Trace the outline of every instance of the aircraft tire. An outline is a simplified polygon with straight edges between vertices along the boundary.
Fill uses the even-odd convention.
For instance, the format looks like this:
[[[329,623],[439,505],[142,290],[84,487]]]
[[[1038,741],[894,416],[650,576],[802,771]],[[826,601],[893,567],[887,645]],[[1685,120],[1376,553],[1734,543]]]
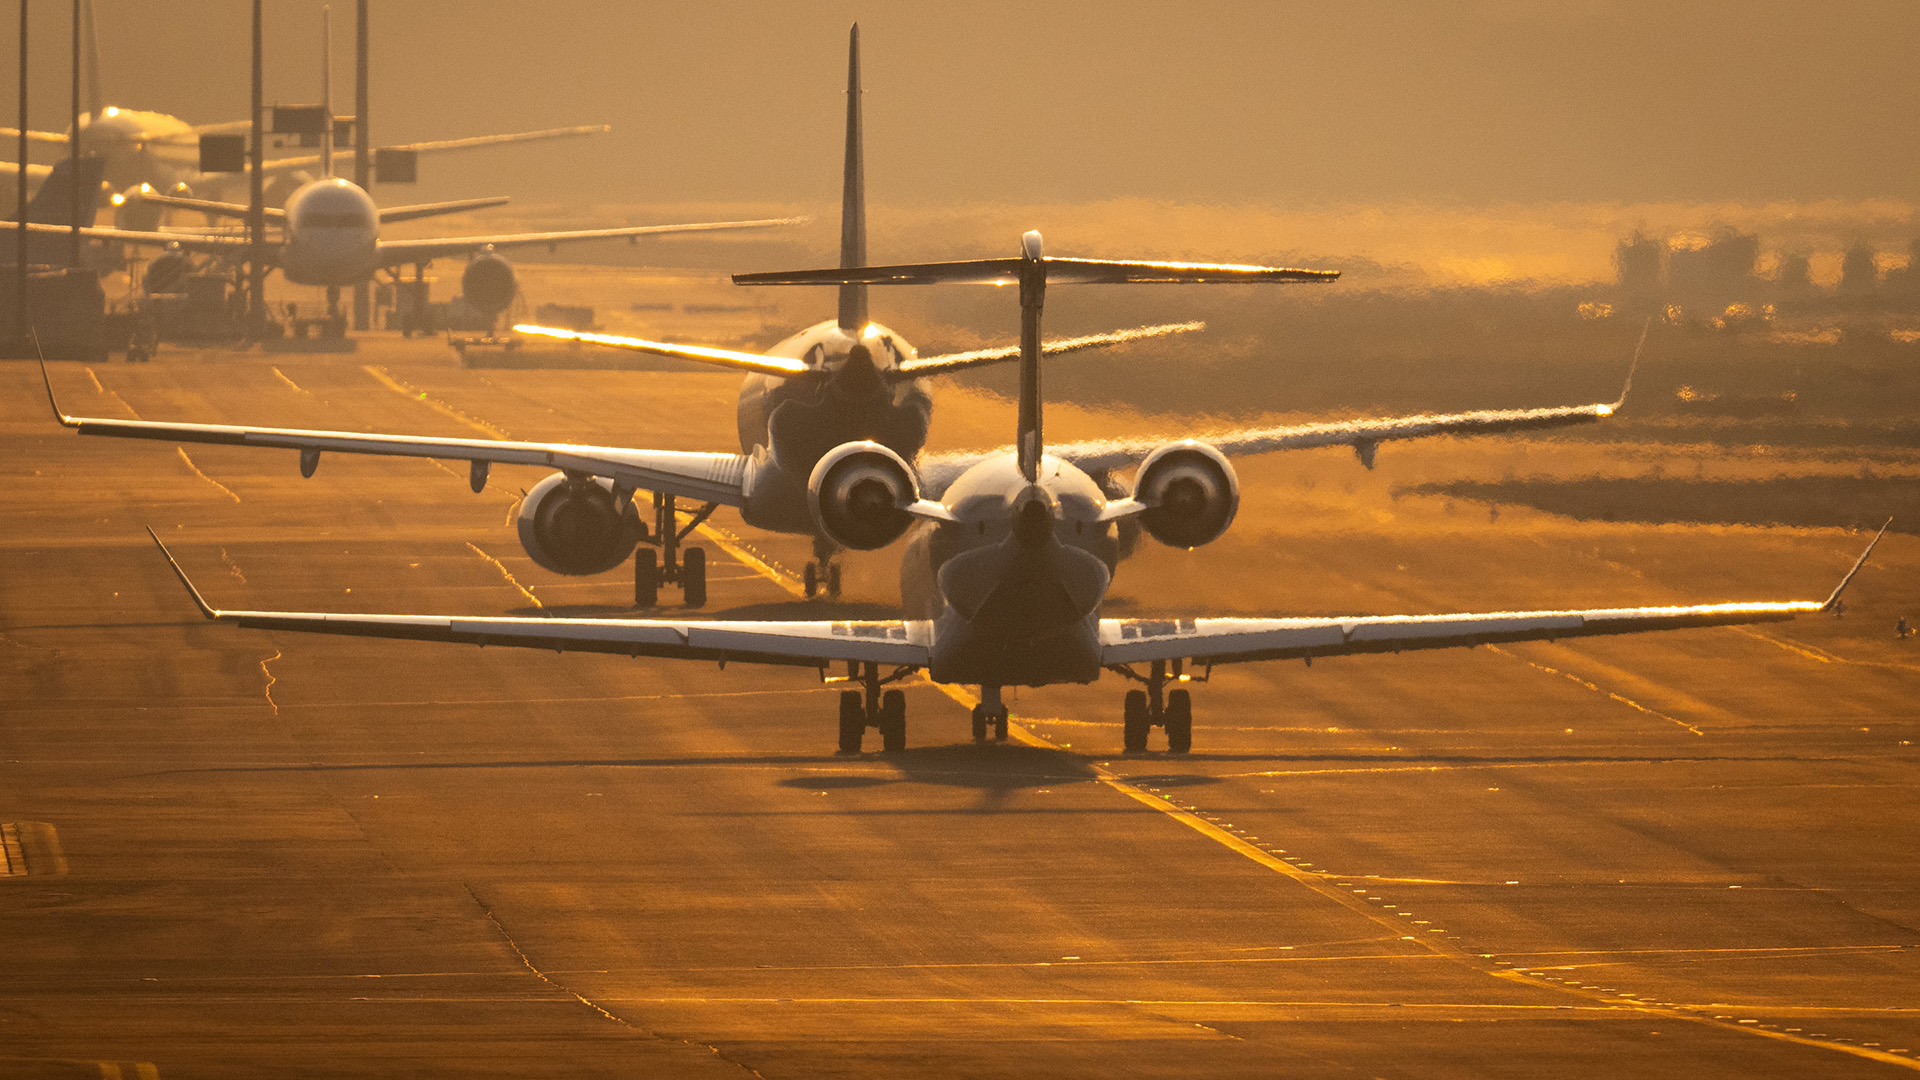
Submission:
[[[636,607],[649,608],[657,606],[661,574],[657,560],[657,554],[653,549],[644,547],[636,550],[634,557],[634,603]]]
[[[1009,715],[1004,709],[992,715],[993,738],[997,742],[1007,742],[1009,731]]]
[[[857,754],[861,752],[866,725],[865,707],[861,691],[848,690],[841,693],[839,715],[839,753],[844,754]]]
[[[883,750],[887,752],[899,752],[906,749],[906,705],[903,691],[889,690],[883,694],[878,724],[883,742]]]
[[[978,745],[987,742],[988,724],[988,717],[985,705],[977,705],[973,707],[971,716],[973,741]]]
[[[819,592],[819,580],[817,566],[810,561],[803,570],[803,585],[805,598],[810,599],[814,598]]]
[[[1133,690],[1125,694],[1123,710],[1123,748],[1126,753],[1141,753],[1146,750],[1151,724],[1145,691]]]
[[[825,578],[825,587],[828,598],[837,599],[841,596],[841,568],[837,562],[827,564]]]
[[[1189,691],[1177,689],[1168,693],[1164,720],[1169,752],[1183,754],[1190,751],[1192,740],[1192,711]]]
[[[681,582],[685,606],[692,608],[702,608],[707,601],[706,554],[703,548],[694,546],[686,549],[683,554]]]

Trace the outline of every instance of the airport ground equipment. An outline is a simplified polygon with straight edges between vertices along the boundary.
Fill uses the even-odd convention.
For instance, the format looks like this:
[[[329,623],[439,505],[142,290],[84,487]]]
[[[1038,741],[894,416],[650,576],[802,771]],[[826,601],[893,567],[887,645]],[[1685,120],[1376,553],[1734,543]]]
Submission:
[[[849,547],[880,547],[920,521],[936,531],[935,558],[923,567],[941,604],[936,614],[918,619],[767,621],[513,618],[214,609],[168,553],[168,559],[206,618],[254,628],[815,668],[824,679],[839,664],[858,688],[842,692],[838,745],[854,753],[868,728],[880,728],[885,750],[906,745],[904,697],[885,687],[922,669],[936,682],[979,684],[981,701],[972,718],[976,739],[1005,739],[1008,722],[1002,688],[1092,681],[1116,671],[1147,683],[1123,697],[1124,748],[1140,753],[1155,722],[1167,729],[1170,752],[1191,747],[1191,673],[1236,662],[1315,658],[1774,621],[1832,609],[1880,539],[1878,535],[1825,600],[1420,615],[1248,618],[1102,619],[1099,609],[1113,577],[1101,543],[1114,522],[1138,517],[1150,534],[1175,543],[1204,543],[1228,526],[1238,494],[1224,453],[1195,438],[1168,440],[1144,454],[1131,494],[1110,498],[1082,464],[1130,451],[1116,444],[1092,451],[1046,447],[1042,437],[1040,321],[1048,283],[1284,280],[1303,272],[1272,268],[1048,259],[1037,233],[1028,233],[1016,258],[765,275],[766,283],[805,284],[848,279],[870,283],[1017,282],[1022,312],[1020,399],[1014,447],[945,460],[946,474],[914,469],[880,443],[850,443],[825,456],[810,479],[810,502],[820,525]],[[1617,411],[1619,401],[1565,409],[1360,422],[1259,436],[1267,445],[1366,445],[1450,428],[1469,433],[1604,419]],[[264,436],[244,429],[63,418],[70,426],[146,437],[247,443]],[[717,487],[736,482],[723,455],[627,454],[622,467],[704,476]],[[429,452],[422,446],[381,451],[377,435],[357,448],[338,435],[307,444],[370,452]],[[514,444],[494,444],[505,461],[530,451]],[[569,452],[614,460],[601,449],[572,447]],[[486,473],[476,460],[476,489]]]

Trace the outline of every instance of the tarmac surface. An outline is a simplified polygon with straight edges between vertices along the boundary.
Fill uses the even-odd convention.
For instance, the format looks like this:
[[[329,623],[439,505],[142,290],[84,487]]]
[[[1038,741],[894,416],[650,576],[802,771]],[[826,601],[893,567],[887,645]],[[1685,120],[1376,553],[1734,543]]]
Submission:
[[[50,420],[34,365],[0,363],[0,823],[0,1076],[560,1077],[709,1076],[1870,1077],[1920,1069],[1919,653],[1892,635],[1895,617],[1920,610],[1920,540],[1891,534],[1850,592],[1848,614],[1759,627],[1219,670],[1195,691],[1195,753],[1120,755],[1120,681],[1018,693],[1015,742],[979,748],[968,741],[968,689],[909,684],[909,751],[834,756],[835,689],[800,671],[262,633],[203,623],[141,529],[155,526],[215,606],[489,614],[630,612],[625,575],[566,580],[534,568],[506,523],[515,493],[541,477],[503,466],[476,497],[461,465],[330,456],[304,481],[292,452],[81,438]],[[1191,553],[1146,546],[1117,575],[1115,613],[1368,612],[1824,597],[1866,541],[1850,531],[1587,521],[1392,490],[1627,457],[1694,467],[1700,448],[1498,439],[1386,447],[1372,473],[1344,453],[1317,451],[1245,461],[1242,512],[1226,539]],[[732,449],[734,377],[719,373],[462,370],[442,344],[371,338],[352,356],[166,351],[152,364],[52,365],[63,408],[76,414]],[[850,558],[840,605],[792,595],[806,540],[755,533],[723,510],[713,556],[710,612],[782,617],[893,611],[897,550]],[[934,429],[942,447],[1003,443],[1010,402],[942,389]],[[1049,436],[1180,429],[1180,421],[1056,407]]]

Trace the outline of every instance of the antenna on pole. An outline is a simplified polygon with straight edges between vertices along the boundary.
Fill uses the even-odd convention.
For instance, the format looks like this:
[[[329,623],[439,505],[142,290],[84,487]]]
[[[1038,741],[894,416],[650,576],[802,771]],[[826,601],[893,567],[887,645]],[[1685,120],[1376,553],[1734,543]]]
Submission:
[[[264,165],[263,24],[262,0],[252,0],[251,129],[249,151],[249,202],[247,225],[250,243],[248,255],[248,327],[250,340],[264,340],[266,333],[266,312],[263,293],[266,270],[265,254]]]
[[[356,95],[354,125],[355,150],[354,183],[365,191],[370,187],[370,136],[368,123],[369,103],[369,0],[357,0],[356,23]],[[371,282],[362,281],[355,284],[353,294],[353,326],[356,331],[367,331],[371,325]]]

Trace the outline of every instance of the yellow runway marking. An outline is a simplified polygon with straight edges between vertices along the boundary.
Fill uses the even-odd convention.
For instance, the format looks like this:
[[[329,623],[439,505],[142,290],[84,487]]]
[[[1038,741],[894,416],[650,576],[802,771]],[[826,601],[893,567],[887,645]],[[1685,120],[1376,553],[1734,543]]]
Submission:
[[[1920,1071],[1920,1061],[1874,1048],[1777,1030],[1754,1023],[1740,1023],[1731,1017],[1704,1016],[1692,1010],[1706,1006],[1646,1002],[1631,994],[1586,989],[1509,967],[1495,966],[1488,956],[1467,953],[1442,937],[1399,934],[1409,927],[1396,921],[1405,913],[1384,911],[1336,884],[1334,877],[1303,868],[1248,841],[1192,810],[1180,807],[1093,762],[1086,763],[1101,783],[1168,817],[1229,850],[1393,931],[1399,939],[1498,979],[1584,998],[1610,1011],[1627,1012],[1693,1023],[1852,1055]],[[1061,747],[1010,721],[1009,735],[1025,745],[1059,751]],[[980,701],[962,687],[937,683],[926,681],[969,710]],[[1753,1007],[1714,1005],[1718,1008],[1755,1011]],[[1767,1011],[1791,1010],[1791,1006],[1781,1006]]]
[[[364,364],[363,369],[373,378],[397,393],[421,403],[433,410],[497,441],[510,441],[510,437],[502,430],[484,421],[470,416],[450,405],[432,398],[425,393],[396,379],[382,368]]]
[[[90,366],[86,366],[84,369],[92,382],[97,392],[103,395],[109,393],[98,379],[96,374]]]
[[[310,394],[310,392],[299,386],[276,367],[269,367],[272,374],[294,391],[303,394]]]
[[[481,558],[495,567],[510,585],[537,608],[543,608],[544,604],[526,587],[519,583],[513,574],[498,560],[470,542],[466,546]]]
[[[804,597],[804,586],[796,577],[757,555],[746,547],[745,542],[735,535],[703,522],[696,530],[703,536],[709,539],[714,545],[758,575],[771,581],[794,597]]]
[[[204,473],[191,459],[183,447],[176,446],[176,452],[189,469],[197,476],[221,491],[237,503],[242,502],[241,497],[221,483]]]
[[[1697,736],[1704,736],[1704,732],[1696,726],[1641,704],[1615,692],[1608,690],[1568,672],[1529,660],[1497,645],[1489,644],[1482,646],[1492,652],[1521,662],[1544,673],[1563,677],[1592,692],[1604,695],[1610,699],[1640,712],[1684,728]]]

